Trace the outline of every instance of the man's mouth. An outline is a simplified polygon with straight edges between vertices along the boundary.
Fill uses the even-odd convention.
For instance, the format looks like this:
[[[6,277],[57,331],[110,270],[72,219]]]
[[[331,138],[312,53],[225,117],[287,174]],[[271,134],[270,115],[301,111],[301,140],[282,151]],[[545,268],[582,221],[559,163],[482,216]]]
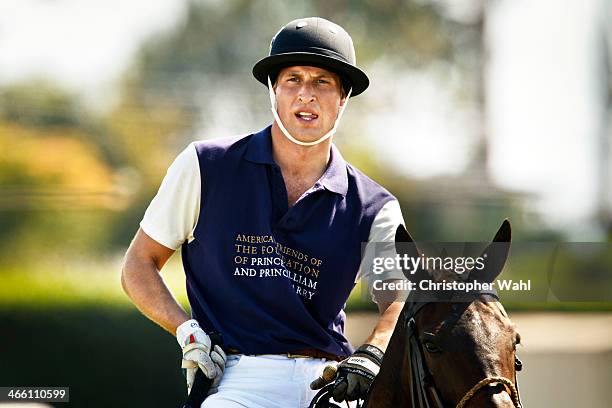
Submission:
[[[297,112],[295,115],[298,119],[306,121],[312,121],[318,118],[318,115],[310,112],[299,111],[301,112]]]

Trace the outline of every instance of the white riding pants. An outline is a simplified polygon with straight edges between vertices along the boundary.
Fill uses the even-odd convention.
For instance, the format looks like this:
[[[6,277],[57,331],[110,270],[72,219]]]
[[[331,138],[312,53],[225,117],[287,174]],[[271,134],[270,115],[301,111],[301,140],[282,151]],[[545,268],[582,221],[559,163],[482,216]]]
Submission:
[[[258,356],[238,355],[230,355],[227,360],[225,372],[219,385],[218,392],[207,398],[200,408],[307,408],[317,391],[310,390],[309,383],[318,377],[327,363],[326,359],[304,358],[291,358],[281,355],[262,355]]]

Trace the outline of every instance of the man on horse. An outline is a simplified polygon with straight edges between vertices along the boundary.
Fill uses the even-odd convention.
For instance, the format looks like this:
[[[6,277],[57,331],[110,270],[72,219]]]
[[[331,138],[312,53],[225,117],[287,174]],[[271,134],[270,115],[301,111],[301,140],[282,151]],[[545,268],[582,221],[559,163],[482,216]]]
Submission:
[[[344,305],[358,278],[369,274],[362,252],[363,242],[393,242],[398,224],[404,224],[397,198],[344,160],[332,140],[349,99],[362,93],[370,85],[367,75],[357,67],[352,39],[342,27],[324,19],[315,17],[295,20],[284,26],[272,39],[269,54],[252,67],[255,78],[268,87],[274,122],[263,130],[249,135],[191,143],[174,161],[150,205],[127,252],[122,272],[122,286],[139,309],[149,318],[178,338],[189,389],[199,369],[214,383],[202,407],[307,407],[315,392],[308,387],[315,378],[314,389],[331,383],[337,401],[363,398],[376,375],[403,302],[393,297],[373,295],[381,315],[366,342],[355,351],[344,334]],[[181,247],[192,317],[181,308],[158,274],[170,256]],[[330,362],[339,362],[332,378],[317,378]],[[402,279],[402,272],[392,270],[376,276],[377,280]],[[209,335],[213,331],[221,334],[223,348],[213,344]]]

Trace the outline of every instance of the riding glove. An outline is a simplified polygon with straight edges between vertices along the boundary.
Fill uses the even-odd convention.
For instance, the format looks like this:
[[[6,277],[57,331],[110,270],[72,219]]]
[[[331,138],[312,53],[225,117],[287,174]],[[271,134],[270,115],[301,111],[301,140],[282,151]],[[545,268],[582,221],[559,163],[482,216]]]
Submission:
[[[191,391],[198,367],[206,377],[213,380],[211,389],[216,389],[224,372],[226,360],[226,356],[221,347],[217,345],[211,350],[211,339],[200,327],[196,320],[191,319],[185,322],[178,327],[176,333],[177,340],[182,349],[183,356],[182,367],[185,371],[185,375],[187,382],[188,392]]]
[[[364,344],[356,350],[353,355],[337,364],[335,363],[326,366],[322,375],[311,383],[310,387],[314,390],[319,389],[334,381],[333,398],[338,402],[346,400],[351,401],[365,398],[372,383],[376,375],[378,374],[384,353],[375,346],[368,344]]]

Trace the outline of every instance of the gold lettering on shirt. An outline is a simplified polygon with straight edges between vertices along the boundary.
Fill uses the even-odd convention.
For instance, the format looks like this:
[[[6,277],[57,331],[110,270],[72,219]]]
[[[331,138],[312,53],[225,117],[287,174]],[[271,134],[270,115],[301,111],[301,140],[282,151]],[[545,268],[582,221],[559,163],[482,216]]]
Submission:
[[[323,261],[299,249],[289,247],[276,241],[272,235],[261,235],[237,233],[234,245],[234,262],[235,266],[233,276],[241,278],[264,278],[287,279],[295,293],[304,300],[311,300],[316,293],[320,271]]]

